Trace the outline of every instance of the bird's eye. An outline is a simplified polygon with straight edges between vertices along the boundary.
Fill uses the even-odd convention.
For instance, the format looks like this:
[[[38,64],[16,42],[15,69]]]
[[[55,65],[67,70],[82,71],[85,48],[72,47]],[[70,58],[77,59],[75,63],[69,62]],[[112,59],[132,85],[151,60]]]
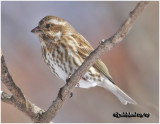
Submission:
[[[47,25],[44,27],[49,28],[51,27],[51,24],[45,24]]]

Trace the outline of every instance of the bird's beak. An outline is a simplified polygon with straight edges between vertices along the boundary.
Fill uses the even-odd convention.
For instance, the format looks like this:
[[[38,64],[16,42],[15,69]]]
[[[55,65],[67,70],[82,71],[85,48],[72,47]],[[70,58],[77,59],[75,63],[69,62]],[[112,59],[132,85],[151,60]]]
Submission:
[[[43,31],[41,31],[39,26],[35,27],[35,28],[31,30],[31,32],[37,34],[39,34]]]

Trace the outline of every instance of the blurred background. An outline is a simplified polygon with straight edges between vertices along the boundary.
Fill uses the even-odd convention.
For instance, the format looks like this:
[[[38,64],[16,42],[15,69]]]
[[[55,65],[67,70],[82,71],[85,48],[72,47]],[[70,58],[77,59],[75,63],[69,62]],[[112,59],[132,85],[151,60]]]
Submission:
[[[101,40],[112,36],[118,29],[127,17],[130,11],[132,11],[138,2],[61,2],[22,2],[1,2],[2,12],[2,26],[1,30],[2,40],[2,49],[9,71],[17,85],[19,86],[25,95],[31,102],[44,109],[48,108],[57,95],[59,88],[63,86],[65,83],[53,75],[43,61],[41,53],[40,43],[38,37],[30,32],[44,16],[50,15],[54,15],[65,19],[92,44],[95,49]],[[158,2],[152,2],[137,19],[133,27],[123,42],[119,43],[102,57],[103,62],[106,64],[116,84],[138,103],[138,105],[131,105],[123,106],[120,102],[114,95],[102,88],[98,87],[86,89],[75,88],[73,97],[68,100],[52,122],[62,122],[60,123],[66,122],[70,123],[72,122],[83,123],[87,122],[91,123],[118,122],[124,123],[125,122],[143,123],[148,122],[159,122],[159,91],[158,70],[159,66],[158,57],[159,45],[158,43],[159,39],[158,34],[159,20],[159,9]],[[26,115],[12,106],[2,102],[1,107],[2,114],[1,115],[2,122],[10,123],[27,122],[33,122]],[[149,113],[151,114],[149,118],[114,118],[112,114],[116,112]],[[10,93],[7,89],[2,82],[2,91]]]

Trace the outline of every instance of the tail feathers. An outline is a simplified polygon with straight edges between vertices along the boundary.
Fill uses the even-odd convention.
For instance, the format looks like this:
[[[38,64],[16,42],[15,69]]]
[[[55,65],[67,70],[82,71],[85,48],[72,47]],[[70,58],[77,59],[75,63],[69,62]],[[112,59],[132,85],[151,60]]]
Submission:
[[[112,83],[108,80],[106,81],[104,81],[106,82],[100,85],[99,86],[103,87],[108,90],[112,92],[121,102],[122,104],[127,105],[127,103],[133,104],[137,104],[134,100],[121,90],[119,87]]]
[[[121,102],[122,104],[127,105],[127,103],[133,104],[137,104],[134,100],[125,93],[118,87],[115,85],[116,90],[112,93],[117,96],[117,97]]]

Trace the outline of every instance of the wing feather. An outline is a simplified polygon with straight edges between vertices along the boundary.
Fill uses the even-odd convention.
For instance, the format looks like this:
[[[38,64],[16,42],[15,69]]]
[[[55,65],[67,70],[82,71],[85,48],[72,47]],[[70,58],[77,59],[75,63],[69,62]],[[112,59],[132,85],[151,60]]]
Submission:
[[[77,41],[78,41],[79,45],[77,47],[78,52],[83,59],[86,59],[93,50],[94,50],[90,43],[81,35],[79,34],[75,34],[77,35],[72,35],[73,38]],[[100,72],[105,76],[113,83],[114,83],[110,74],[109,73],[109,72],[105,64],[99,59],[93,66]]]

